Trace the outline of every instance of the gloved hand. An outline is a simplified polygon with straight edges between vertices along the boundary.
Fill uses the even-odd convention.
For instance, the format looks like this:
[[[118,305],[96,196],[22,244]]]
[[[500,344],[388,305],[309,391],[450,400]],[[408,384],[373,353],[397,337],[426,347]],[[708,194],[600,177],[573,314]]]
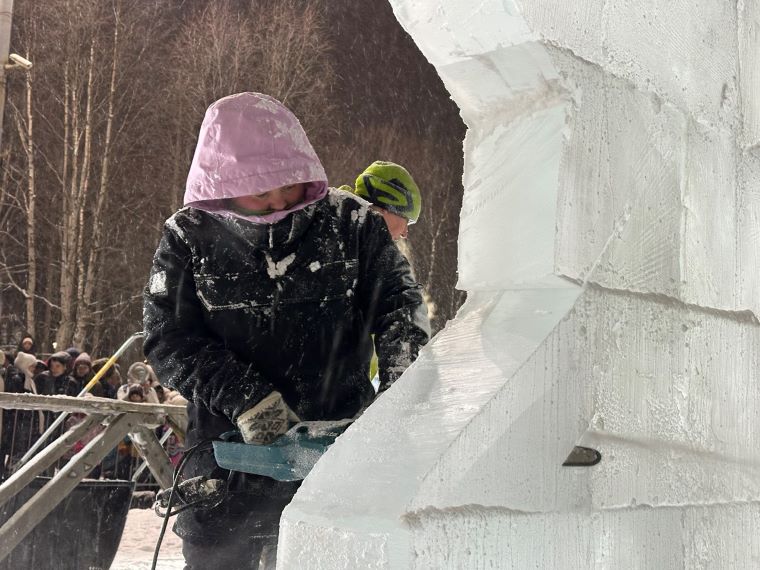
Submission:
[[[236,423],[246,444],[266,445],[272,442],[289,429],[291,423],[297,423],[301,420],[287,405],[279,392],[273,391],[254,407],[244,412],[237,418]]]

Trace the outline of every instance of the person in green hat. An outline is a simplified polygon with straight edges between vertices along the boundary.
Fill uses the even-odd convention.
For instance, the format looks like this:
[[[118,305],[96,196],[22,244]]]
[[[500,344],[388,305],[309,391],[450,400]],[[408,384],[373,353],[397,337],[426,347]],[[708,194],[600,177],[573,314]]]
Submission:
[[[413,224],[418,220],[421,210],[421,195],[418,187],[411,175],[405,168],[392,162],[382,161],[374,161],[365,171],[360,174],[356,180],[354,189],[347,185],[342,185],[340,189],[356,195],[370,202],[372,208],[382,215],[393,240],[407,238],[409,225]],[[378,363],[377,354],[374,354],[370,364],[370,379],[375,390],[379,390]]]
[[[403,167],[392,162],[380,161],[375,161],[360,174],[356,181],[353,193],[370,202],[375,210],[379,212],[384,218],[389,231],[394,241],[408,236],[408,226],[415,223],[418,219],[421,211],[421,197],[420,190],[409,172]],[[344,186],[343,188],[350,191],[350,187]]]

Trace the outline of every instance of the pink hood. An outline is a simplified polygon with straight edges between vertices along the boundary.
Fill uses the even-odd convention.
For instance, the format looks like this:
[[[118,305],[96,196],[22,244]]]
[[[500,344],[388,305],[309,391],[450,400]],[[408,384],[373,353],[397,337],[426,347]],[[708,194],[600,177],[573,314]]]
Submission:
[[[290,213],[324,197],[327,192],[327,178],[323,167],[297,118],[281,103],[270,96],[258,93],[245,92],[221,98],[208,108],[201,126],[197,145],[188,176],[184,198],[184,205],[260,223],[274,223],[283,219]],[[307,183],[306,200],[287,211],[281,211],[263,216],[245,216],[228,210],[221,201],[228,198],[260,194],[273,189],[295,183]]]

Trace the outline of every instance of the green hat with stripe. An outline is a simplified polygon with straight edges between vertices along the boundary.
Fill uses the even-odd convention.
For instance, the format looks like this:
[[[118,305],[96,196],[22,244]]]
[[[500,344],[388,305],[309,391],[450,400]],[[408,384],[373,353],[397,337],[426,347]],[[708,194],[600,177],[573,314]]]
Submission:
[[[373,204],[392,213],[406,218],[410,224],[416,223],[421,211],[421,195],[418,187],[410,174],[404,167],[391,162],[375,161],[357,178],[355,185],[355,194],[367,200]]]

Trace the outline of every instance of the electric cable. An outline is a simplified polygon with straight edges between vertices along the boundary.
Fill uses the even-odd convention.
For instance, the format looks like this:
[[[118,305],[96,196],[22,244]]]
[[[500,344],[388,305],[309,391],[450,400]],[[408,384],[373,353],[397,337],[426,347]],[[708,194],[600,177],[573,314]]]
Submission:
[[[169,518],[183,511],[200,505],[204,503],[208,503],[208,499],[199,499],[188,502],[179,488],[179,483],[186,464],[190,457],[196,453],[201,447],[207,447],[214,441],[210,439],[200,442],[186,450],[180,461],[174,469],[171,490],[169,496],[165,513],[160,512],[160,504],[158,499],[154,508],[156,512],[164,519],[157,541],[151,566],[151,570],[156,570],[160,548],[168,526]],[[226,498],[227,494],[228,485],[226,485],[223,493],[219,499],[208,508],[214,508],[219,505]],[[172,510],[175,498],[175,494],[178,499],[184,504],[176,509]]]

